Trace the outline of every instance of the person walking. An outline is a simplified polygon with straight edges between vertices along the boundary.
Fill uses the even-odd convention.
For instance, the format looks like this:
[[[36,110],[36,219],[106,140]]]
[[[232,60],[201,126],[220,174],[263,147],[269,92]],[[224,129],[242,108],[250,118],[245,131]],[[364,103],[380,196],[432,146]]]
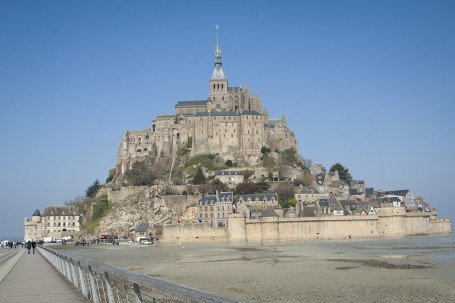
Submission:
[[[35,249],[37,245],[38,244],[34,241],[36,240],[32,240],[32,243],[31,243],[33,251],[33,254],[35,254]]]
[[[28,240],[26,244],[26,247],[28,251],[28,254],[30,254],[30,251],[32,247],[32,244],[30,240]]]

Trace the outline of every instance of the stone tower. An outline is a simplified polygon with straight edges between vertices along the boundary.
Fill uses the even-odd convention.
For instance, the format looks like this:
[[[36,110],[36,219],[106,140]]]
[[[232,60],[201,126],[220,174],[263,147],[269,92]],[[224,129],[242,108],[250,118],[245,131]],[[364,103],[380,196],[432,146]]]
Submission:
[[[215,66],[211,78],[209,82],[209,102],[211,105],[211,109],[209,104],[209,111],[229,111],[230,109],[228,103],[229,96],[228,91],[228,82],[224,74],[222,67],[221,55],[221,51],[219,46],[218,35],[218,25],[216,26],[217,32],[216,44],[215,57]]]

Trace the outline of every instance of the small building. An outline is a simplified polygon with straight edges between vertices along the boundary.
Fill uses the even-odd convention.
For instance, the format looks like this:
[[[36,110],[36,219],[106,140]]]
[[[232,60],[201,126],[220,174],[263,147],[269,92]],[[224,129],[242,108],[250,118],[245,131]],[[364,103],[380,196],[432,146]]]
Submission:
[[[143,238],[151,238],[151,236],[149,232],[149,224],[147,223],[139,223],[136,227],[134,235],[134,239],[139,242],[140,241],[136,239]]]
[[[317,189],[316,189],[312,187],[306,186],[304,187],[299,187],[298,191],[294,196],[297,202],[308,203],[312,203],[317,201],[320,197],[320,195]]]
[[[223,171],[216,171],[215,174],[215,179],[219,179],[223,184],[225,184],[231,189],[235,188],[236,186],[244,181],[244,176],[242,173],[241,175],[239,171],[225,170],[221,170]]]

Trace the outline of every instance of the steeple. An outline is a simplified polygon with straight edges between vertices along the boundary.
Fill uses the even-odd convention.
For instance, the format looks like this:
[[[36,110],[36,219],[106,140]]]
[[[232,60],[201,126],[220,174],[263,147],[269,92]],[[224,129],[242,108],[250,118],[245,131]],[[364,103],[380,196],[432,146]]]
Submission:
[[[218,25],[216,25],[216,31],[217,29],[216,36],[216,41],[215,60],[215,66],[214,70],[212,74],[211,80],[222,80],[226,79],[223,71],[221,65],[222,67],[221,54],[221,50],[219,46],[218,31]]]

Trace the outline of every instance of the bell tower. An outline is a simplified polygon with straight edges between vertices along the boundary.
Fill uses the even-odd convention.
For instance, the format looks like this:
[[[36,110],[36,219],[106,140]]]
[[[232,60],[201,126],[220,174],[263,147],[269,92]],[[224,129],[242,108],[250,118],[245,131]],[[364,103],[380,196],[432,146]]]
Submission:
[[[216,26],[217,34],[216,40],[215,61],[215,66],[211,78],[209,82],[209,98],[212,103],[212,110],[217,111],[228,111],[228,97],[229,99],[228,90],[228,82],[224,74],[222,67],[221,55],[221,51],[219,46],[218,33],[218,25]]]

